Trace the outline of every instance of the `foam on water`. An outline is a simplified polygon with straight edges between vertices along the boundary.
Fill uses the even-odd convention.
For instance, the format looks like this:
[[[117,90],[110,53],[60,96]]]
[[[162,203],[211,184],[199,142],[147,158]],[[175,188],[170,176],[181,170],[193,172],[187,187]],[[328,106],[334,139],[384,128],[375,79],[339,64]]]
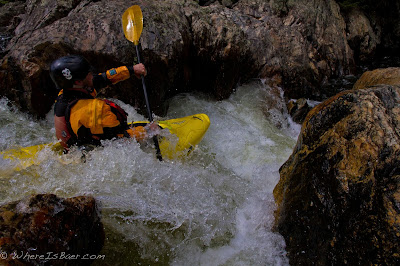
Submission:
[[[36,121],[29,115],[17,111],[15,107],[6,99],[2,98],[0,101],[0,150],[4,150],[16,147],[17,146],[22,147],[44,143],[55,140],[55,134],[54,127],[52,124],[53,120],[53,116],[41,121]]]
[[[300,129],[288,120],[283,121],[287,127],[279,130],[266,119],[262,111],[264,97],[268,97],[268,87],[257,82],[239,88],[228,100],[217,102],[200,95],[189,94],[176,96],[170,103],[170,109],[166,119],[201,113],[208,114],[212,124],[203,140],[190,157],[182,161],[158,161],[152,148],[143,148],[133,140],[104,141],[104,147],[97,148],[86,156],[86,163],[81,162],[81,153],[76,151],[64,156],[62,160],[49,151],[42,151],[46,155],[42,163],[17,172],[2,172],[0,179],[0,204],[35,193],[54,193],[62,197],[81,195],[94,195],[101,204],[103,219],[107,232],[107,240],[103,251],[109,263],[156,263],[175,265],[288,265],[284,248],[285,244],[282,236],[272,231],[274,204],[272,191],[279,178],[278,168],[289,156],[295,144],[296,132]],[[24,146],[53,141],[52,113],[45,121],[32,122],[31,118],[8,107],[6,101],[1,100],[0,131],[5,138],[0,143],[2,150],[18,145]],[[130,114],[130,118],[136,120],[144,119],[132,107],[118,102]],[[1,159],[0,163],[6,168],[10,161]],[[67,160],[68,164],[61,163]]]

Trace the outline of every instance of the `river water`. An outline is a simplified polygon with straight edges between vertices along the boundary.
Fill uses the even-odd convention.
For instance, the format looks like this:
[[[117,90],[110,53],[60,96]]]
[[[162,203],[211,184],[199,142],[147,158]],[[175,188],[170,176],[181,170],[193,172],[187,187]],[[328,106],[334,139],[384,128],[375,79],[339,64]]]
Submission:
[[[291,154],[301,127],[291,122],[287,115],[276,112],[274,118],[279,120],[279,130],[266,116],[266,104],[271,96],[270,88],[258,80],[240,87],[228,100],[216,101],[199,94],[182,94],[172,99],[167,116],[161,119],[169,119],[199,113],[207,113],[212,121],[209,130],[200,144],[188,158],[181,160],[159,162],[151,148],[142,147],[134,141],[120,140],[104,142],[104,146],[89,153],[85,163],[81,162],[79,152],[64,155],[68,164],[63,163],[50,151],[41,152],[42,163],[20,171],[14,171],[10,160],[0,159],[0,205],[36,193],[53,193],[61,197],[70,197],[80,195],[92,195],[100,202],[103,222],[106,230],[106,243],[101,253],[106,258],[95,261],[96,265],[288,265],[283,237],[272,230],[275,206],[272,192],[279,179],[279,168]],[[55,141],[52,112],[45,119],[38,121],[18,111],[7,100],[1,99],[0,104],[0,150]],[[132,107],[118,101],[121,106],[128,111],[130,120],[144,119]],[[275,112],[273,107],[268,112]]]

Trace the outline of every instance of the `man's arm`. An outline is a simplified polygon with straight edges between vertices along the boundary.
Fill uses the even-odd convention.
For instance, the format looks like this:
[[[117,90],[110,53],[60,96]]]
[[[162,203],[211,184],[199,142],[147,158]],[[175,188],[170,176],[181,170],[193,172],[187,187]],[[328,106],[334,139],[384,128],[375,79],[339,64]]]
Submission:
[[[108,86],[112,84],[115,84],[119,82],[127,79],[134,75],[139,78],[140,78],[141,75],[146,75],[147,73],[145,68],[143,64],[136,64],[138,65],[130,66],[123,66],[116,68],[111,69],[97,75],[93,75],[93,85],[94,87],[97,91]]]

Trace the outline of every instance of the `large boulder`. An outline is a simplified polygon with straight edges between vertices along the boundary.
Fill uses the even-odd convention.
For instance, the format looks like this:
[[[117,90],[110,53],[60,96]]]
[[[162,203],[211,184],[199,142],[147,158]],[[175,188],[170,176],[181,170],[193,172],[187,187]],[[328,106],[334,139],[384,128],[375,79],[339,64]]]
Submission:
[[[248,28],[249,39],[252,40],[253,54],[255,62],[262,67],[260,71],[260,77],[269,77],[273,72],[281,75],[282,84],[287,98],[308,98],[320,100],[337,93],[321,89],[320,85],[333,78],[352,73],[355,67],[352,51],[346,41],[346,25],[336,1],[326,0],[314,2],[304,0],[298,1],[282,1],[276,0],[256,5],[250,0],[245,2],[240,1],[237,8],[243,8],[245,13],[258,20],[252,28]],[[246,2],[250,3],[246,6],[241,6]]]
[[[51,194],[40,194],[15,202],[0,206],[0,264],[4,265],[43,265],[47,262],[50,265],[64,265],[71,262],[82,265],[86,264],[99,253],[104,243],[104,235],[103,226],[100,219],[97,203],[94,198],[85,196],[63,199]]]
[[[287,97],[292,98],[304,97],[321,99],[335,94],[335,91],[323,91],[319,85],[328,79],[351,73],[354,69],[353,53],[347,42],[345,21],[341,14],[339,6],[334,0],[302,1],[262,0],[216,1],[167,1],[141,0],[134,3],[141,6],[144,18],[144,27],[141,38],[142,56],[149,71],[147,79],[151,104],[156,111],[162,111],[162,102],[180,92],[199,90],[213,95],[218,99],[226,98],[233,92],[237,84],[255,77],[265,79],[280,76]],[[135,50],[130,42],[125,39],[121,25],[121,16],[125,9],[132,5],[132,1],[105,1],[69,0],[65,1],[43,0],[25,1],[25,13],[18,16],[18,24],[8,45],[0,65],[0,95],[8,97],[22,108],[38,115],[47,113],[54,101],[56,90],[50,80],[48,71],[50,62],[60,56],[70,53],[78,53],[87,57],[100,72],[122,64],[130,64],[135,61]],[[102,91],[102,96],[118,98],[137,107],[144,107],[140,80],[132,79]]]
[[[291,265],[307,264],[311,261],[318,265],[397,265],[400,260],[400,208],[400,85],[378,85],[368,88],[342,92],[320,104],[310,111],[304,123],[296,146],[293,153],[280,169],[280,180],[274,190],[274,195],[278,208],[276,212],[276,228],[285,238]]]
[[[127,41],[122,30],[121,17],[124,11],[132,5],[132,1],[45,1],[27,1],[26,12],[15,31],[16,36],[9,43],[0,68],[0,91],[2,95],[11,99],[24,109],[39,115],[43,115],[48,112],[55,99],[57,92],[49,77],[49,66],[52,61],[61,56],[74,53],[84,55],[94,66],[99,72],[124,64],[133,64],[136,59],[135,48],[131,42]],[[147,78],[151,103],[154,107],[163,101],[169,88],[174,85],[174,79],[178,72],[182,74],[184,66],[181,55],[185,50],[184,46],[188,46],[186,33],[188,33],[186,17],[182,14],[182,7],[171,8],[171,3],[152,1],[140,1],[146,26],[141,37],[142,49],[142,56],[149,70]],[[101,96],[116,97],[135,106],[143,107],[144,103],[140,80],[132,79],[106,89],[101,92]]]

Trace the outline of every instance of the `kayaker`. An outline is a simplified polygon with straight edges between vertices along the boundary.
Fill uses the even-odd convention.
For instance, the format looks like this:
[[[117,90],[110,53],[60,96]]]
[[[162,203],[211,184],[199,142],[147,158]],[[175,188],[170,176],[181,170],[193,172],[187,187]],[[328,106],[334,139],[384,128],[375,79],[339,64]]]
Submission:
[[[50,67],[50,75],[58,90],[60,90],[54,107],[56,136],[61,142],[66,153],[72,145],[85,147],[93,145],[97,146],[101,144],[101,140],[110,139],[121,137],[133,137],[140,141],[148,138],[156,133],[158,129],[158,125],[152,123],[144,127],[140,126],[131,129],[127,123],[127,114],[121,107],[109,100],[95,98],[98,90],[127,79],[134,75],[138,78],[143,75],[147,74],[144,64],[138,64],[130,66],[123,66],[111,69],[103,73],[95,74],[92,66],[84,57],[77,55],[68,55],[55,60]]]

